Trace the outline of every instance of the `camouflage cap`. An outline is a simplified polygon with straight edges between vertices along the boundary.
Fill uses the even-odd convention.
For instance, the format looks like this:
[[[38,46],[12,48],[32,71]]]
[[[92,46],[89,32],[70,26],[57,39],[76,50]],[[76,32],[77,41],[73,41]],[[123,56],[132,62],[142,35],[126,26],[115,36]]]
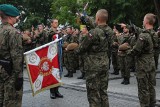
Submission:
[[[0,11],[1,11],[6,14],[6,15],[15,17],[20,15],[20,13],[18,9],[12,5],[8,4],[4,4],[0,5]]]

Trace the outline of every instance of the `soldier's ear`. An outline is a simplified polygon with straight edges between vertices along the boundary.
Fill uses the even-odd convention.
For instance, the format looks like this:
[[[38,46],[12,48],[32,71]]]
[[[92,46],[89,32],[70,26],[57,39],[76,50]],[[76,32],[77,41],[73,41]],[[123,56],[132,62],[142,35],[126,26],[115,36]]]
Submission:
[[[101,20],[99,19],[101,18],[97,17],[97,21]]]

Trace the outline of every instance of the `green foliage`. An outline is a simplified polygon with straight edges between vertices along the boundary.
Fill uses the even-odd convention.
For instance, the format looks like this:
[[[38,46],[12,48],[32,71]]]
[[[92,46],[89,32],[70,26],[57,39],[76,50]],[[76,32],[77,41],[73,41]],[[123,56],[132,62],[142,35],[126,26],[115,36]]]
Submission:
[[[128,24],[130,19],[132,23],[133,23],[139,26],[143,25],[142,24],[143,18],[145,14],[149,12],[152,13],[156,13],[155,10],[154,1],[152,0],[0,0],[0,4],[5,3],[14,5],[20,9],[26,12],[27,20],[25,25],[25,29],[26,28],[32,25],[36,26],[37,24],[42,23],[46,24],[47,23],[47,19],[55,18],[59,19],[60,24],[64,24],[67,22],[74,26],[79,26],[76,22],[77,17],[75,13],[79,10],[81,12],[82,12],[84,7],[87,2],[89,2],[88,9],[87,7],[86,11],[89,16],[95,16],[96,13],[98,9],[102,9],[103,8],[108,10],[109,16],[109,24],[114,24],[123,22]]]
[[[150,12],[155,13],[154,10],[155,10],[154,3],[152,0],[81,0],[84,2],[89,2],[89,7],[87,11],[91,12],[90,13],[89,15],[94,16],[96,13],[98,9],[102,9],[103,8],[108,10],[109,14],[109,24],[114,24],[123,22],[125,23],[129,23],[129,19],[130,20],[135,24],[139,26],[143,25],[142,24],[143,18],[146,13]]]
[[[79,6],[77,2],[77,0],[69,0],[71,1],[63,0],[54,0],[53,4],[52,2],[51,10],[53,14],[52,16],[53,18],[57,18],[61,24],[65,24],[66,22],[74,26],[76,26],[76,13],[79,8]]]
[[[51,18],[50,7],[51,9],[51,4],[53,0],[0,0],[0,4],[4,3],[7,4],[11,4],[17,7],[20,11],[24,11],[25,13],[25,17],[21,20],[23,21],[26,16],[27,18],[27,20],[25,24],[22,25],[24,25],[24,29],[25,28],[29,27],[30,29],[31,25],[37,26],[35,25],[42,23],[46,24],[47,23],[47,19]]]

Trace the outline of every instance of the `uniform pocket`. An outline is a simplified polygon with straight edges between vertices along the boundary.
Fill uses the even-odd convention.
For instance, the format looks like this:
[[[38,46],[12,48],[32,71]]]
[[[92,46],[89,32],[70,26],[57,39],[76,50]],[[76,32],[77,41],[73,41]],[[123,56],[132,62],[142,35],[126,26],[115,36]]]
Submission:
[[[0,65],[0,78],[4,81],[9,78],[9,76],[7,72],[8,71],[5,71],[3,67]]]

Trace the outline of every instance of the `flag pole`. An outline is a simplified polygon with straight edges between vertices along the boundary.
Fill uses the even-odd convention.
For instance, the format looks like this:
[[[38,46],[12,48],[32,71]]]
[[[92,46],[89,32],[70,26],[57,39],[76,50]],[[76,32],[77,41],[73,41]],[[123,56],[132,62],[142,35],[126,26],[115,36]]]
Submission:
[[[46,47],[54,43],[60,41],[63,37],[67,36],[65,35],[59,39],[57,39],[53,41],[48,43],[36,48],[31,50],[24,53],[24,55],[26,55],[41,49]]]

